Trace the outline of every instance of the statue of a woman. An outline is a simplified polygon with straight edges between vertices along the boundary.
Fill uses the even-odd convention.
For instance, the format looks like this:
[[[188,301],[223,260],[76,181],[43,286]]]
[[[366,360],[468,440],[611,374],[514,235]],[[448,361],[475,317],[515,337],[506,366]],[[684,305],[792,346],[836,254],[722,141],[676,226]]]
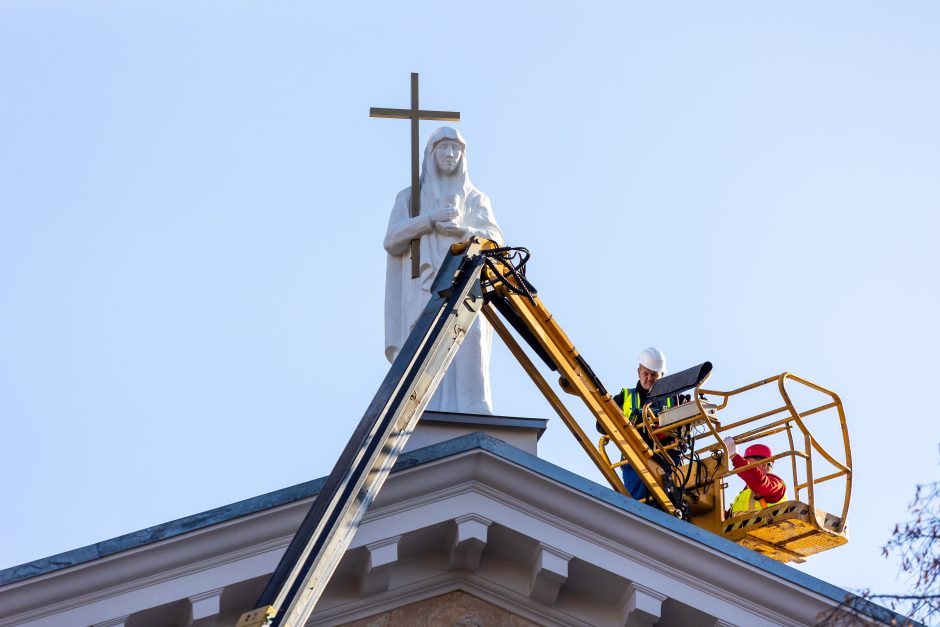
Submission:
[[[477,236],[502,243],[502,234],[494,219],[489,199],[472,184],[467,173],[466,142],[457,130],[443,126],[430,136],[424,154],[421,177],[420,215],[410,218],[411,187],[406,188],[397,195],[383,245],[388,253],[385,308],[385,354],[390,363],[394,360],[430,297],[430,289],[437,272],[451,245]],[[489,378],[489,363],[492,339],[492,328],[483,316],[479,316],[469,331],[428,406],[429,410],[487,414],[493,413]],[[410,242],[414,239],[420,239],[420,258],[419,277],[411,278]]]

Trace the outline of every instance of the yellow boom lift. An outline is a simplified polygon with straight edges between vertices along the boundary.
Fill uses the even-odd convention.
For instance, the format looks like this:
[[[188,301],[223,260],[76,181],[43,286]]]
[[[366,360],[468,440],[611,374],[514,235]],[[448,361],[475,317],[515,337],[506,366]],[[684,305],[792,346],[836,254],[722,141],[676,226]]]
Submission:
[[[242,615],[237,627],[283,626],[301,627],[307,620],[368,507],[377,494],[469,328],[479,313],[484,315],[614,490],[628,495],[617,468],[627,463],[635,469],[651,494],[648,504],[781,562],[796,561],[847,542],[846,520],[851,492],[851,453],[842,402],[834,392],[787,372],[727,392],[704,388],[713,366],[707,362],[656,381],[638,422],[629,420],[539,298],[524,274],[529,251],[475,239],[454,246],[439,270],[429,302],[295,536],[252,612]],[[754,512],[730,517],[724,493],[729,478],[752,466],[730,469],[722,439],[730,435],[738,443],[773,440],[778,451],[773,457],[789,487],[787,500]],[[580,398],[604,434],[595,444],[554,388]],[[509,327],[558,378],[558,386],[550,385]],[[809,423],[842,444],[829,450],[812,434]],[[676,399],[685,392],[690,401],[656,412],[666,398]],[[819,509],[822,500],[831,511]]]

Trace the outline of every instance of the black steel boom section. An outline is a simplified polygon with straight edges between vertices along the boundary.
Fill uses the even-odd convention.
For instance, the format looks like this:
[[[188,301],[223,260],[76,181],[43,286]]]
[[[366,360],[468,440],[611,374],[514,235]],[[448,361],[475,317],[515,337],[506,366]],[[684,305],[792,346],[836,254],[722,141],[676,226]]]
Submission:
[[[242,616],[238,627],[268,624],[279,627],[303,627],[355,533],[359,522],[380,489],[470,327],[480,312],[483,302],[479,280],[485,259],[480,255],[481,244],[473,242],[460,253],[450,253],[443,263],[432,288],[430,299],[376,394],[285,553],[256,605],[257,609]]]

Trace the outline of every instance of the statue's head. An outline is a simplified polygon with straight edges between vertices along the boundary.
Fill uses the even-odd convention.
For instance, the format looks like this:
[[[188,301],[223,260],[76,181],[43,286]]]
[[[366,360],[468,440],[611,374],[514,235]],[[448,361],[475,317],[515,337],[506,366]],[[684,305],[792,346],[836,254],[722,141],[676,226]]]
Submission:
[[[436,171],[439,175],[448,176],[453,175],[461,169],[466,144],[463,138],[457,130],[449,127],[442,127],[434,132],[429,138],[425,156],[425,160],[432,157]]]
[[[439,174],[446,175],[451,175],[456,171],[463,153],[463,146],[457,141],[448,139],[444,139],[434,144],[433,153],[436,166]]]

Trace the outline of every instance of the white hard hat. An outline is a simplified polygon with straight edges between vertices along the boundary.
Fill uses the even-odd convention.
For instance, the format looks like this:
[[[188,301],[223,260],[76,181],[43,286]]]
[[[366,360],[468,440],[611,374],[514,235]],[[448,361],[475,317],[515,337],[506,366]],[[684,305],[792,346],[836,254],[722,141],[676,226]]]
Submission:
[[[666,359],[664,354],[658,349],[654,347],[649,347],[641,352],[639,355],[639,363],[651,371],[665,373],[666,371]]]

